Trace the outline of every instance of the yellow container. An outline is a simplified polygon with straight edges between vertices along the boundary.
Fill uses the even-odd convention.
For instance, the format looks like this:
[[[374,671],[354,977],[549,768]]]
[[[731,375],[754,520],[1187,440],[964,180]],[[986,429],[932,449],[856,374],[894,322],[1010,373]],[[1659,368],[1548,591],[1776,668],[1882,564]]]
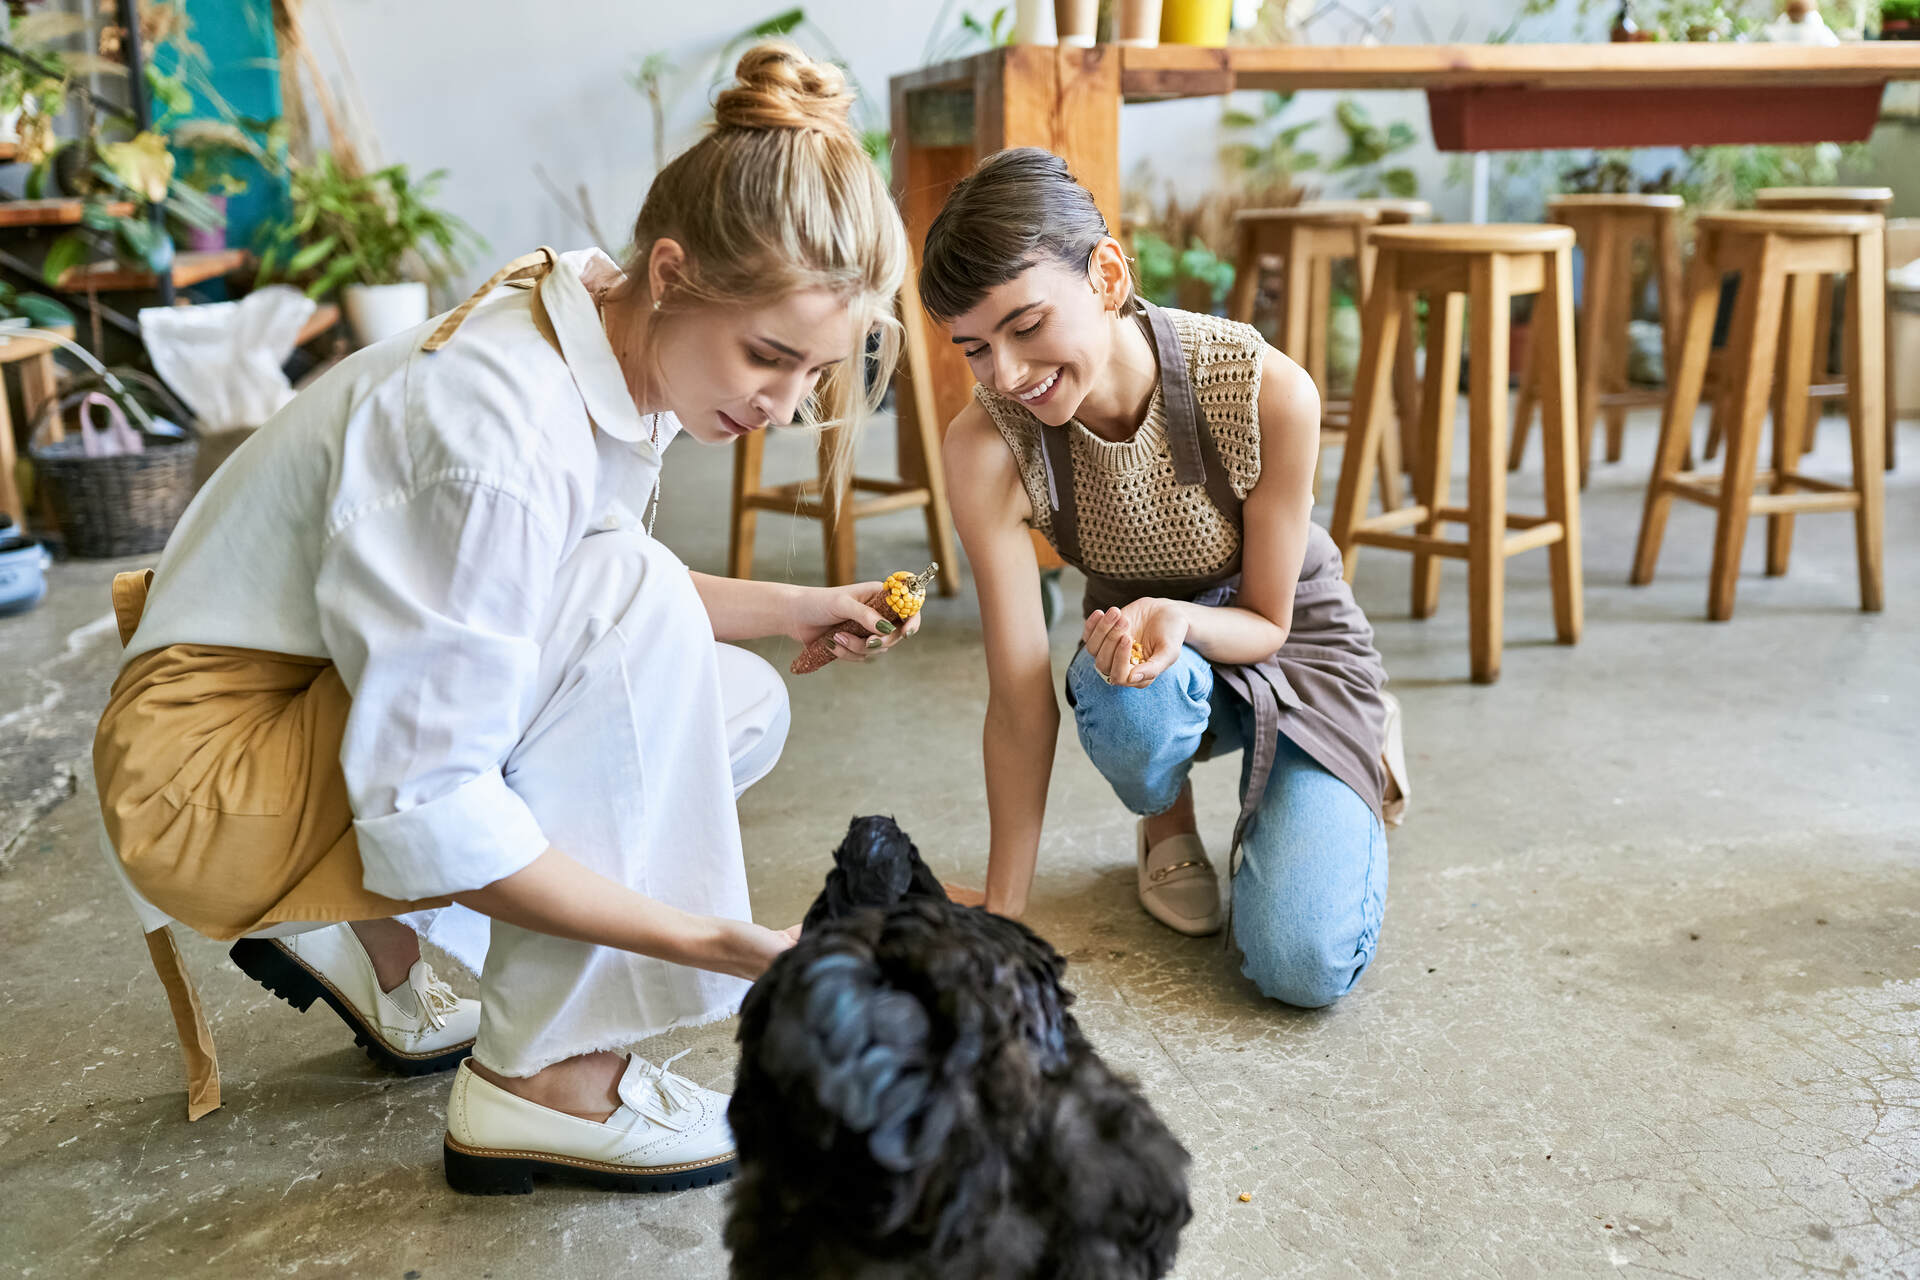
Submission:
[[[1216,47],[1227,45],[1232,13],[1232,0],[1164,0],[1160,34],[1161,43]]]

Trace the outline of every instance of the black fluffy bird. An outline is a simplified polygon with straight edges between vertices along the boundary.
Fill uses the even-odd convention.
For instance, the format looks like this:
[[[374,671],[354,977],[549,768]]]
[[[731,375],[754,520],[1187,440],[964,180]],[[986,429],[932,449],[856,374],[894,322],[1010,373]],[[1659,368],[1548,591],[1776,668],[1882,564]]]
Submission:
[[[861,907],[885,907],[907,899],[948,900],[941,883],[924,861],[915,845],[890,817],[877,815],[853,818],[846,835],[834,853],[834,866],[803,920],[803,935],[828,920],[843,918]]]
[[[739,1036],[743,1052],[729,1114],[741,1162],[725,1233],[735,1280],[804,1276],[826,1280],[1144,1280],[1166,1274],[1191,1211],[1186,1180],[1188,1156],[1134,1086],[1111,1072],[1080,1033],[1060,978],[1066,964],[1051,946],[1016,921],[950,903],[904,833],[885,817],[855,820],[798,944],[778,958],[744,1000]]]

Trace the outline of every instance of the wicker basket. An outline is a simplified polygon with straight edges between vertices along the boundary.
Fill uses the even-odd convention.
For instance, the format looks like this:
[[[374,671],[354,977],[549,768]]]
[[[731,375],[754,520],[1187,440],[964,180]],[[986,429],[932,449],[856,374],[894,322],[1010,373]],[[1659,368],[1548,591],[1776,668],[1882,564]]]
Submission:
[[[89,458],[77,433],[57,443],[46,440],[56,404],[64,420],[97,386],[90,383],[49,400],[36,416],[29,449],[37,491],[45,495],[69,555],[84,558],[112,558],[161,551],[193,493],[197,439],[190,431],[183,438],[143,432],[144,453]]]

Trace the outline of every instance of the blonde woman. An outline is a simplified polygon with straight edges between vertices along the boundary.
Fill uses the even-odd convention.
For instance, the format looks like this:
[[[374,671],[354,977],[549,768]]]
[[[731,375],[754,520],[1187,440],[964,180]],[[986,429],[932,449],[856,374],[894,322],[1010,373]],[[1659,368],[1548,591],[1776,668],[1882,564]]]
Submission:
[[[846,659],[860,662],[903,639],[863,602],[877,585],[818,590],[693,574],[649,533],[663,449],[680,433],[714,446],[824,410],[844,458],[898,347],[892,304],[907,262],[903,232],[885,186],[846,121],[851,97],[838,69],[774,44],[745,55],[706,136],[661,172],[639,213],[625,270],[596,252],[528,255],[443,320],[355,355],[294,400],[219,472],[182,521],[150,580],[115,584],[128,654],[95,743],[106,835],[149,926],[172,919],[234,946],[236,963],[301,1009],[321,998],[343,1015],[376,1060],[408,1074],[457,1066],[445,1143],[448,1181],[464,1192],[528,1191],[536,1177],[565,1175],[616,1189],[670,1190],[722,1180],[734,1166],[724,1098],[623,1050],[659,1032],[724,1017],[793,934],[752,923],[734,798],[776,762],[788,723],[784,687],[769,665],[724,641],[837,633]],[[419,958],[418,927],[479,972],[480,1001],[459,1001]],[[217,1083],[207,1053],[193,1105],[217,1106]],[[171,995],[181,974],[155,946]],[[878,333],[878,379],[862,368]]]

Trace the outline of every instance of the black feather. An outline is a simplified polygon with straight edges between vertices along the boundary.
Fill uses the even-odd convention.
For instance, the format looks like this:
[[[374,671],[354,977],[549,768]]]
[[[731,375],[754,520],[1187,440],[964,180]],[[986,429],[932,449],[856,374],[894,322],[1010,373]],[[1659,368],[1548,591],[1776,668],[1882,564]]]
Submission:
[[[1060,979],[1066,964],[1051,946],[1016,921],[950,903],[910,841],[886,818],[856,819],[797,946],[781,955],[745,998],[739,1032],[742,1054],[729,1114],[741,1162],[725,1232],[735,1280],[805,1275],[823,1280],[1151,1280],[1169,1271],[1190,1212],[1186,1154],[1133,1084],[1113,1074],[1081,1034]]]
[[[914,897],[947,901],[945,891],[912,842],[889,816],[872,815],[855,818],[834,854],[834,864],[821,891],[803,919],[803,933],[828,920],[842,918],[860,907],[881,907]]]

